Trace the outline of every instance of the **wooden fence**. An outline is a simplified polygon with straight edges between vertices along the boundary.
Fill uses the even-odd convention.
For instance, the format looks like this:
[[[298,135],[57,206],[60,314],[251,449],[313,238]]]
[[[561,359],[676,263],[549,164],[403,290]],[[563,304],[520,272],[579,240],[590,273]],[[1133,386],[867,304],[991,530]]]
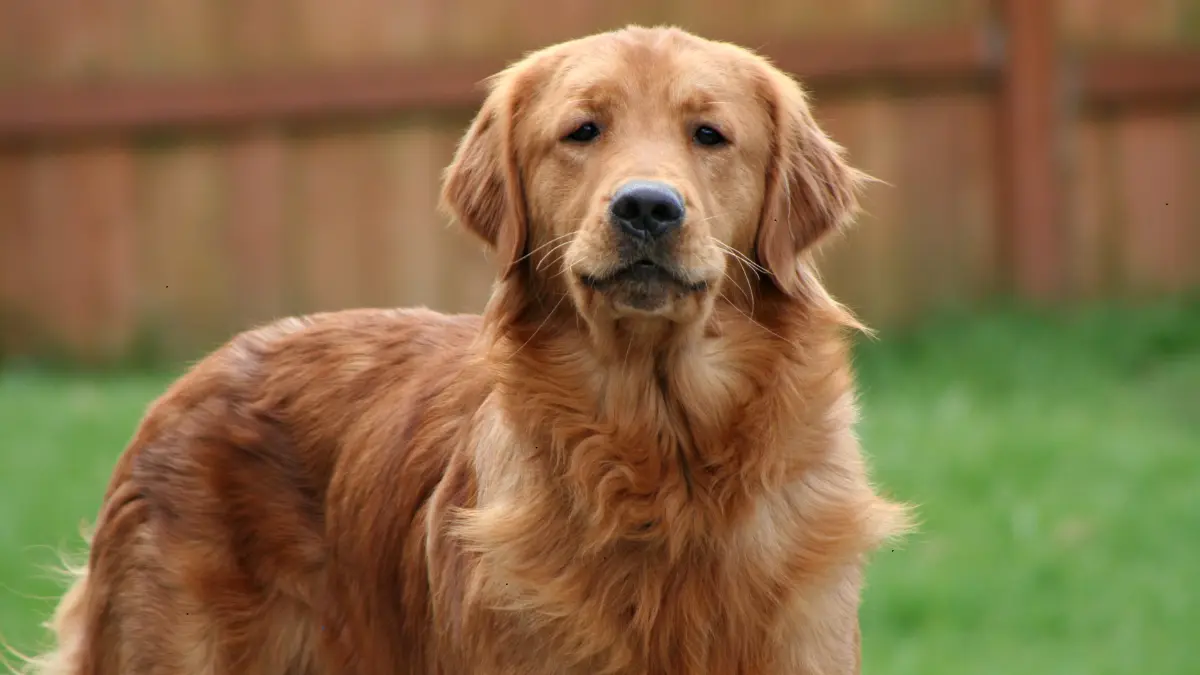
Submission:
[[[480,308],[492,271],[472,241],[445,226],[434,209],[439,174],[480,96],[478,81],[530,47],[628,23],[668,23],[759,48],[815,89],[819,117],[859,165],[889,183],[868,193],[866,218],[824,260],[834,290],[876,324],[896,322],[932,309],[1012,292],[1047,301],[1178,289],[1200,283],[1200,0],[838,0],[687,0],[238,0],[0,0],[0,354],[62,351],[81,359],[107,359],[154,346],[173,358],[207,349],[240,327],[284,314],[358,305],[426,304],[449,311]]]

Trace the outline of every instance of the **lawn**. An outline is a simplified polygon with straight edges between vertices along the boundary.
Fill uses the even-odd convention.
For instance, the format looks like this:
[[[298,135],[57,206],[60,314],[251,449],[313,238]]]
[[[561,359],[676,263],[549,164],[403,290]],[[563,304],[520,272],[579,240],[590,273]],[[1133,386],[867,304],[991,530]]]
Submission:
[[[1200,300],[1179,300],[1136,309],[1101,307],[1056,314],[1001,309],[984,315],[943,317],[911,330],[884,333],[858,350],[864,419],[861,431],[880,485],[894,496],[918,504],[921,532],[875,557],[863,613],[865,673],[894,675],[1196,673],[1200,666],[1193,643],[1200,627]],[[169,378],[159,375],[81,375],[13,368],[0,372],[0,636],[19,649],[33,649],[42,637],[36,625],[50,609],[57,584],[45,568],[56,560],[56,550],[78,547],[77,529],[95,514],[110,469],[140,414]]]

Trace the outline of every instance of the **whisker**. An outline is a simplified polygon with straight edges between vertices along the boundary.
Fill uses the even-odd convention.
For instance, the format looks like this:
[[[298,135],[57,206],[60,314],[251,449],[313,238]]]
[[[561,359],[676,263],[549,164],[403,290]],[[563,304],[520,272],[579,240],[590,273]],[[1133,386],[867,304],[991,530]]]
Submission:
[[[628,362],[631,351],[633,340],[626,337],[627,346],[623,361],[623,369],[628,369]]]
[[[716,238],[710,235],[710,239],[719,247],[741,262],[747,265],[752,269],[763,274],[767,273],[767,270],[744,254]]]
[[[753,282],[750,278],[751,273],[756,266],[765,273],[765,269],[757,266],[745,256],[738,257],[739,269],[741,269],[748,286],[752,286]],[[752,315],[755,310],[755,295],[751,293],[749,303]]]
[[[568,294],[562,294],[558,301],[535,330],[519,348],[514,351],[510,359],[514,357],[530,343],[554,315],[559,307],[566,298]]]
[[[768,274],[768,270],[764,267],[751,259],[743,253],[729,246],[722,243],[722,247],[735,258],[740,262],[744,264],[754,271],[764,274]]]
[[[551,246],[571,236],[575,233],[569,232],[554,238],[530,251],[516,260],[515,262],[519,263],[524,261],[549,246]]]
[[[771,335],[795,348],[797,346],[790,340],[771,330],[740,309],[735,306],[729,305],[732,307],[752,323]]]
[[[701,219],[695,222],[697,224],[706,223],[715,219],[719,218],[724,217],[725,214],[716,213],[718,214],[713,214]]]
[[[726,279],[746,297],[747,301],[753,304],[753,300],[748,290],[744,288],[726,271],[722,272]]]
[[[566,241],[557,245],[543,255],[536,266],[536,270],[539,271],[543,268],[547,260],[551,258],[553,254],[567,247],[571,244],[571,241]],[[562,256],[558,257],[562,259]]]
[[[550,280],[555,280],[561,277],[565,277],[568,272],[573,271],[569,267],[565,265],[561,265],[559,271],[554,274],[547,279]],[[560,260],[562,257],[560,255]]]
[[[746,265],[751,264],[748,260],[739,259],[739,269],[741,269],[748,286],[752,286],[754,282],[751,279],[751,274],[753,270]],[[749,305],[751,313],[755,313],[755,305],[756,295],[751,293]]]
[[[715,237],[709,236],[710,240],[734,259],[746,283],[745,289],[726,272],[725,275],[744,295],[750,307],[750,311],[754,313],[755,303],[755,297],[752,290],[753,282],[751,275],[752,271],[761,274],[769,274],[766,269],[752,260],[747,256],[721,241]]]
[[[742,275],[746,282],[746,288],[744,292],[746,298],[749,305],[750,312],[753,314],[755,310],[755,296],[752,290],[753,282],[750,277],[750,273],[746,265],[740,257],[734,257],[739,269],[742,273]],[[740,284],[736,284],[741,289]]]

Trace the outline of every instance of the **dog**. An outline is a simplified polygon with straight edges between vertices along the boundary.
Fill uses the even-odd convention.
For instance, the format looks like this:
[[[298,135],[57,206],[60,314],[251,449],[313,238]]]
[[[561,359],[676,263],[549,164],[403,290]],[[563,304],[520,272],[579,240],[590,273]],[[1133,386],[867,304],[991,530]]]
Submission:
[[[482,315],[446,315],[423,309],[350,310],[290,318],[240,334],[177,380],[150,408],[114,470],[90,539],[90,555],[53,615],[56,647],[30,666],[42,675],[458,675],[828,675],[860,672],[859,604],[865,558],[907,525],[907,507],[882,498],[871,485],[853,430],[857,414],[847,340],[861,324],[823,288],[811,260],[816,246],[852,221],[865,177],[817,125],[802,87],[759,55],[671,28],[631,27],[545,47],[498,73],[444,176],[442,202],[451,216],[484,243],[499,268],[492,294]]]

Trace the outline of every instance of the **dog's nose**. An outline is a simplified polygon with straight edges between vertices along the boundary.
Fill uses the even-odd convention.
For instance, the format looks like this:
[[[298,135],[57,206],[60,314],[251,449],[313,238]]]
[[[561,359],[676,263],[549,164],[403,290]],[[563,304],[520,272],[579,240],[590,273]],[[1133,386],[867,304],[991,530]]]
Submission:
[[[683,223],[685,212],[683,200],[678,191],[666,184],[654,181],[632,181],[622,186],[614,193],[610,206],[611,219],[626,232],[635,236],[646,238],[660,237],[676,229]]]

